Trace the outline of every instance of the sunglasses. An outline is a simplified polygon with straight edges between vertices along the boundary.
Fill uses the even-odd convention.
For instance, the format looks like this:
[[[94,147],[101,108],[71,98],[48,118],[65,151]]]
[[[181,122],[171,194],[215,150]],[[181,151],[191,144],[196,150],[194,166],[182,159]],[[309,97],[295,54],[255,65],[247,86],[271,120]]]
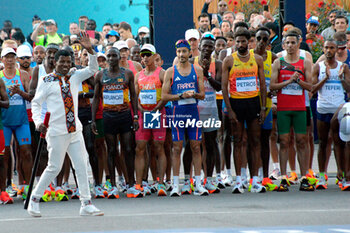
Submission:
[[[82,47],[81,45],[73,45],[71,46],[74,51],[80,51]]]
[[[262,37],[258,36],[257,38],[256,36],[257,41],[259,41],[263,40],[263,42],[266,42],[270,39],[267,37]]]
[[[341,46],[343,47],[338,47],[338,49],[343,50],[344,50],[348,47],[344,46]]]
[[[202,38],[203,39],[204,38],[211,39],[215,41],[216,38],[215,37],[213,34],[207,33],[209,34],[205,34]]]
[[[27,59],[31,59],[31,57],[27,56],[23,56],[25,57],[19,57],[19,59],[23,60]]]
[[[154,54],[150,52],[143,52],[145,53],[140,53],[140,56],[143,57],[150,57]]]

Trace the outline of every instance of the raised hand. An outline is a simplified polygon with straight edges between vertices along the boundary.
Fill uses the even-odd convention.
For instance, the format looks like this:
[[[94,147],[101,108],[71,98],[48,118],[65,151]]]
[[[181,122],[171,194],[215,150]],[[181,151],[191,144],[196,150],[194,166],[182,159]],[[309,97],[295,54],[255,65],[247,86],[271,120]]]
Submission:
[[[90,54],[94,54],[93,53],[92,45],[90,39],[88,35],[85,31],[81,31],[79,34],[79,41],[83,48],[85,48]]]

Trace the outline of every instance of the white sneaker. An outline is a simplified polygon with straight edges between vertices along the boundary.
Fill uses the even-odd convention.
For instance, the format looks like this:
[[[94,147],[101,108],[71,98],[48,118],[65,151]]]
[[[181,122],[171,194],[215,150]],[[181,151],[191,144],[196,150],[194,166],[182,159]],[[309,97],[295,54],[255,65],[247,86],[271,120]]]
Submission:
[[[232,175],[227,175],[225,180],[224,181],[225,186],[233,186],[234,184]]]
[[[198,188],[196,187],[194,192],[193,193],[194,195],[201,196],[208,196],[209,194],[208,190],[206,189],[201,185],[199,185]]]
[[[240,194],[244,193],[244,189],[242,183],[237,183],[236,181],[236,183],[233,189],[232,188],[232,193],[242,193]]]
[[[250,192],[253,193],[265,193],[266,191],[266,190],[265,186],[261,185],[260,181],[259,183],[257,183],[253,185],[252,186]]]
[[[36,217],[40,217],[42,216],[40,212],[39,203],[40,199],[38,199],[34,197],[33,196],[29,202],[29,204],[27,210],[27,211],[31,216]]]
[[[216,183],[218,188],[223,189],[225,188],[225,186],[221,177],[217,176],[216,179]]]
[[[80,215],[83,216],[102,216],[105,214],[102,211],[97,208],[92,204],[91,203],[86,205],[83,204],[80,209]]]
[[[170,191],[170,196],[173,197],[177,197],[181,196],[180,189],[179,191],[179,187],[174,186],[171,192]]]
[[[167,181],[163,184],[165,184],[166,190],[167,191],[171,191],[172,190],[172,186],[171,181]]]
[[[248,179],[247,177],[242,177],[242,185],[244,189],[248,189],[249,188],[249,184]]]
[[[278,180],[280,178],[281,174],[279,169],[277,168],[273,170],[269,177],[271,180]]]

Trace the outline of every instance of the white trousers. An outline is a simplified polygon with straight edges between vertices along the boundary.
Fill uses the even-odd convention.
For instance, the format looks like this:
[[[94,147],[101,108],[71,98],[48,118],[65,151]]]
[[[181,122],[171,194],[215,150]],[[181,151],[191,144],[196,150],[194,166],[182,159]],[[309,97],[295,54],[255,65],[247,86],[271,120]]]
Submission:
[[[74,167],[77,179],[80,195],[80,200],[83,201],[90,200],[91,198],[88,182],[87,167],[87,153],[84,142],[83,136],[81,131],[72,133],[58,136],[46,136],[48,153],[48,164],[40,178],[39,182],[33,191],[32,196],[40,199],[44,192],[51,182],[59,173],[63,165],[66,153],[68,153]]]

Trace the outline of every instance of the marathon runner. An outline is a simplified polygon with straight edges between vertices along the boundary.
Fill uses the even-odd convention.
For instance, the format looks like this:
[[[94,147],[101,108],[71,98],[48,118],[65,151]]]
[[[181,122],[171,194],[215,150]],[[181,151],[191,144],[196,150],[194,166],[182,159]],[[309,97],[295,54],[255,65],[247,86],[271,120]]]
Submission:
[[[108,193],[108,198],[119,198],[119,193],[116,186],[115,173],[115,161],[118,144],[117,137],[120,133],[121,148],[125,156],[127,167],[127,172],[129,187],[127,194],[131,193],[135,190],[134,183],[134,154],[132,148],[133,144],[132,140],[133,136],[132,130],[137,131],[139,127],[138,122],[138,115],[136,114],[132,117],[129,105],[129,99],[128,94],[130,93],[132,108],[134,113],[137,113],[137,100],[134,85],[134,78],[133,73],[129,70],[119,66],[119,62],[121,58],[119,50],[113,47],[107,52],[107,61],[110,67],[97,73],[95,79],[95,92],[92,107],[92,129],[95,134],[97,134],[96,125],[96,114],[100,100],[102,97],[103,105],[103,113],[105,140],[106,140],[108,155],[108,164],[110,175],[112,188]]]
[[[313,83],[313,93],[318,92],[317,109],[317,124],[319,143],[318,156],[319,170],[320,172],[318,181],[316,185],[316,189],[327,189],[328,187],[325,171],[326,171],[326,161],[327,159],[326,150],[328,142],[328,138],[331,128],[330,124],[334,114],[337,110],[339,106],[345,104],[345,91],[350,92],[350,83],[349,70],[348,66],[341,62],[336,60],[335,56],[337,49],[337,45],[334,39],[327,39],[324,44],[323,50],[326,60],[320,62],[315,64],[312,71]],[[338,166],[343,167],[344,160],[337,159]],[[342,172],[337,174],[341,181],[342,179]]]
[[[265,117],[266,105],[266,90],[264,74],[263,58],[252,51],[248,51],[248,42],[250,38],[250,34],[248,30],[244,29],[238,29],[235,34],[235,44],[238,51],[225,58],[223,64],[222,87],[224,99],[233,129],[234,143],[234,156],[236,172],[236,183],[232,191],[234,193],[244,193],[241,175],[241,167],[242,145],[244,126],[244,121],[247,124],[248,144],[251,149],[249,155],[252,162],[252,171],[251,175],[253,178],[251,192],[266,192],[265,188],[258,179],[258,158],[260,154],[260,129]],[[260,106],[259,89],[261,96],[261,104]],[[257,83],[260,82],[260,89]]]
[[[311,91],[311,62],[308,60],[298,56],[298,52],[300,45],[300,36],[293,32],[287,32],[284,39],[284,47],[287,51],[287,55],[278,59],[273,63],[270,90],[278,90],[277,99],[277,119],[280,142],[280,163],[282,178],[278,191],[288,191],[289,182],[287,179],[287,171],[286,171],[288,156],[288,151],[290,136],[290,130],[292,126],[295,132],[298,157],[302,179],[301,177],[300,190],[303,191],[314,191],[314,186],[310,184],[306,176],[308,168],[309,158],[306,147],[307,140],[306,133],[306,123],[305,90]]]
[[[199,121],[198,103],[198,99],[204,100],[205,92],[203,80],[203,72],[202,68],[191,64],[189,60],[191,48],[187,40],[177,40],[175,45],[178,63],[166,71],[165,80],[162,91],[162,98],[164,102],[171,101],[173,102],[173,118],[170,122],[172,130],[172,137],[174,146],[173,151],[173,187],[170,196],[180,196],[179,182],[180,158],[183,145],[184,136],[186,131],[189,138],[189,141],[192,153],[192,158],[195,170],[196,189],[194,193],[196,195],[208,195],[208,191],[201,185],[201,179],[200,175],[201,169],[201,155],[200,146],[202,137],[200,128],[194,124],[186,124],[190,121],[195,122]]]

